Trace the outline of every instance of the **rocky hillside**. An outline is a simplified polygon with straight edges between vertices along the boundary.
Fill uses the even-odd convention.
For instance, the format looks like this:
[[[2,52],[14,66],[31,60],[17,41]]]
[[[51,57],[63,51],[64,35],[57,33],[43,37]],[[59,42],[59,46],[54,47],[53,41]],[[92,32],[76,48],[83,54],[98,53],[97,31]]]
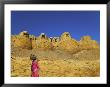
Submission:
[[[49,77],[47,76],[54,77],[52,76],[57,77],[55,76],[62,77],[73,76],[78,77],[83,76],[87,77],[87,76],[91,77],[92,76],[100,76],[100,47],[98,43],[89,36],[83,36],[80,41],[78,41],[71,37],[70,33],[69,32],[65,32],[59,37],[48,37],[46,34],[42,33],[38,36],[30,35],[27,31],[23,31],[17,35],[12,35],[11,38],[11,76],[16,77],[14,76],[23,77],[30,77],[31,75],[31,65],[30,54],[32,54],[36,55],[39,60],[40,71],[39,72],[40,77]]]

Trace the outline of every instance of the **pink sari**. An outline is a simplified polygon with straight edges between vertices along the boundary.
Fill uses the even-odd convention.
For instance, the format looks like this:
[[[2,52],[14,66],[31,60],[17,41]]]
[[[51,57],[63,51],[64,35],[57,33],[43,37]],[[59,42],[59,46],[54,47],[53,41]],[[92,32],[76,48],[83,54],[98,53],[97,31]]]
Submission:
[[[38,74],[39,69],[38,62],[37,62],[34,60],[33,59],[31,68],[32,74],[31,76],[34,77],[39,77],[39,72]]]

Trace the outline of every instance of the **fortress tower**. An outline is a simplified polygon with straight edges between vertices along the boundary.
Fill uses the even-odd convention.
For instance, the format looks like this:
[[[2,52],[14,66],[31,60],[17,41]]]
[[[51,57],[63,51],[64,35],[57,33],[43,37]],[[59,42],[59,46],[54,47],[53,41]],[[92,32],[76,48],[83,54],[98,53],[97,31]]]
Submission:
[[[27,31],[24,31],[22,32],[18,35],[12,37],[14,38],[11,38],[13,42],[13,46],[16,47],[22,48],[25,49],[32,49],[32,43],[29,37],[29,35]]]
[[[58,49],[71,52],[73,53],[77,52],[81,50],[92,49],[98,49],[100,48],[97,42],[98,41],[92,40],[93,39],[89,36],[83,36],[80,41],[78,41],[72,38],[69,32],[67,32],[61,33],[63,34],[59,37],[52,37],[48,38],[45,33],[42,33],[37,37],[33,35],[31,35],[26,31],[24,31],[22,32],[17,35],[12,35],[11,42],[13,47],[17,47],[25,49],[40,49],[44,50],[49,49]]]

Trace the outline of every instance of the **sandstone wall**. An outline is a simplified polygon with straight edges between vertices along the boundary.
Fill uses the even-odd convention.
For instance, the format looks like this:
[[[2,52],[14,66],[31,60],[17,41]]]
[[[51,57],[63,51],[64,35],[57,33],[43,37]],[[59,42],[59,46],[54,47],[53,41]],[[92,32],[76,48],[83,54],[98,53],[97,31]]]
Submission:
[[[90,36],[84,36],[84,38],[83,36],[79,42],[79,47],[82,49],[99,49],[100,48],[97,42],[98,41],[92,40]]]
[[[32,44],[30,39],[25,37],[18,36],[17,38],[13,40],[14,47],[19,47],[25,49],[32,49]]]
[[[77,52],[78,50],[79,43],[74,39],[70,37],[72,36],[67,32],[65,32],[61,35],[61,39],[58,46],[59,46],[59,50],[60,49],[71,52]]]
[[[32,42],[34,44],[33,48],[46,50],[47,49],[51,49],[51,42],[50,42],[48,37],[43,33],[41,33],[41,34],[37,39]]]
[[[12,36],[11,40],[13,44],[13,47],[17,47],[25,49],[32,49],[32,42],[28,35],[29,34],[23,35],[23,33],[21,33],[18,35]]]
[[[48,49],[51,49],[51,42],[49,42],[49,41],[45,39],[40,39],[42,40],[36,40],[35,44],[36,42],[36,48],[39,49],[46,49],[44,50]]]
[[[58,49],[59,47],[60,38],[58,37],[53,37],[52,42],[53,49]]]
[[[29,35],[28,32],[24,31],[25,32],[22,32],[18,35],[12,36],[11,41],[11,42],[13,45],[13,47],[17,47],[25,49],[44,49],[42,50],[46,49],[44,50],[49,49],[58,49],[67,51],[75,53],[76,52],[81,51],[79,50],[92,49],[98,49],[100,48],[98,43],[96,42],[98,41],[92,40],[93,39],[89,36],[86,36],[82,37],[80,41],[78,41],[72,38],[69,32],[65,32],[59,37],[48,38],[44,33],[41,33],[38,37],[32,36],[34,35]]]

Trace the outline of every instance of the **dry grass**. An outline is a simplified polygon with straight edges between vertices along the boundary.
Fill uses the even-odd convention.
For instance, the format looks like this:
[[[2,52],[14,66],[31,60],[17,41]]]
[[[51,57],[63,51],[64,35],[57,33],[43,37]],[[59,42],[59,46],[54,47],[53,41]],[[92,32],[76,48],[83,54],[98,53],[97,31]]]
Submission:
[[[91,52],[91,50],[89,54],[88,54],[84,51],[84,53],[80,52],[76,54],[69,54],[65,52],[59,51],[53,51],[55,52],[49,51],[36,51],[35,54],[36,52],[40,61],[39,62],[40,69],[39,73],[40,77],[93,77],[100,76],[100,63],[99,58],[91,58],[93,57],[100,57],[95,55],[92,56],[90,55]],[[11,62],[11,76],[24,77],[30,77],[31,73],[31,61],[29,60],[29,56],[15,56],[15,53],[13,57],[12,55]],[[91,56],[90,57],[90,58],[85,58],[89,56],[88,55],[89,55]],[[25,53],[24,54],[28,53],[28,51],[24,51],[27,52]],[[86,57],[84,54],[85,53],[87,55]],[[94,52],[93,50],[92,54],[93,53]],[[79,56],[80,58],[77,57]],[[80,57],[85,57],[83,58]],[[20,54],[19,52],[18,54]]]
[[[60,60],[62,59],[58,60],[50,60],[46,59],[48,60],[41,60],[39,63],[41,69],[39,73],[40,73],[40,76],[44,76],[45,78],[45,76],[52,77],[50,76],[54,77],[52,76],[57,77],[55,76],[62,77],[60,76],[66,77],[70,77],[75,76],[73,77],[87,76],[91,76],[89,77],[94,76],[99,76],[99,70],[100,72],[99,63],[98,61],[75,61],[71,59],[72,60]]]

